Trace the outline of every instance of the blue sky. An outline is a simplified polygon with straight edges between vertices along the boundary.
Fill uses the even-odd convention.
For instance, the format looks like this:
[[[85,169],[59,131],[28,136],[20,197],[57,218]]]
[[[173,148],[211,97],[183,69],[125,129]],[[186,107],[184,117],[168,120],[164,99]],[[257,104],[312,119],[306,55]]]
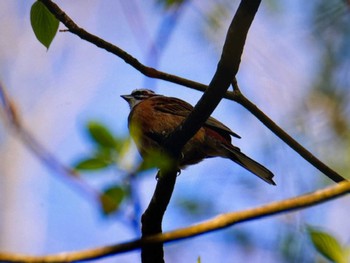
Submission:
[[[0,30],[3,36],[0,41],[0,79],[17,105],[25,126],[63,163],[72,164],[77,157],[89,151],[89,144],[84,133],[84,126],[88,120],[100,120],[120,136],[128,135],[127,124],[128,106],[119,96],[137,88],[155,88],[157,92],[182,98],[193,104],[199,99],[201,93],[163,81],[147,81],[145,77],[118,58],[69,33],[58,33],[48,52],[36,39],[30,25],[29,14],[32,1],[0,1]],[[96,202],[73,184],[43,166],[5,126],[0,125],[0,210],[0,250],[36,254],[54,253],[94,247],[126,241],[135,237],[135,231],[121,220],[118,216],[106,219],[100,213]],[[275,173],[278,187],[271,187],[226,160],[215,158],[187,169],[179,177],[173,198],[164,221],[164,229],[169,230],[197,222],[191,217],[186,215],[177,204],[181,199],[191,197],[206,201],[214,207],[210,215],[202,215],[201,221],[221,213],[238,210],[297,195],[318,188],[313,179],[320,174],[285,145],[266,128],[240,106],[224,100],[215,111],[213,115],[243,137],[240,141],[235,142],[244,152],[263,163]],[[274,15],[263,5],[254,22],[248,38],[238,79],[243,92],[268,115],[313,150],[318,147],[307,144],[291,114],[300,104],[311,82],[309,76],[317,59],[317,52],[311,35],[305,27],[305,21],[297,1],[293,4],[284,1],[289,11],[284,13],[285,17]],[[185,258],[187,262],[195,262],[199,255],[204,262],[233,262],[231,257],[258,262],[262,256],[270,262],[278,262],[271,247],[278,237],[279,222],[289,222],[303,237],[301,219],[307,216],[309,221],[329,226],[336,216],[343,228],[349,225],[338,218],[345,218],[341,211],[329,203],[299,214],[291,214],[247,224],[241,227],[252,234],[258,240],[262,240],[263,245],[256,248],[258,253],[250,255],[232,243],[226,242],[221,232],[208,235],[167,246],[166,253],[170,263]],[[208,84],[214,72],[229,21],[232,17],[227,17],[226,26],[211,35],[203,36],[203,18],[198,10],[206,9],[206,4],[194,0],[183,12],[157,64],[157,69]],[[128,20],[131,16],[119,1],[112,2],[80,1],[56,1],[59,5],[83,28],[117,45],[143,62],[147,62],[147,42],[140,44]],[[147,39],[152,39],[156,34],[162,21],[162,13],[159,7],[140,1],[135,1],[139,11],[142,31]],[[154,172],[141,176],[139,187],[143,208],[147,205],[155,185]],[[83,179],[90,185],[97,188],[114,179],[115,173],[111,172],[103,175],[84,175]],[[139,257],[137,252],[97,261],[108,262],[118,259],[122,262],[136,262]],[[320,215],[326,211],[322,218],[317,220],[312,214]],[[196,250],[187,250],[187,246],[193,246]],[[341,234],[336,226],[332,230]],[[219,40],[210,42],[207,38]],[[318,133],[317,127],[312,131]]]

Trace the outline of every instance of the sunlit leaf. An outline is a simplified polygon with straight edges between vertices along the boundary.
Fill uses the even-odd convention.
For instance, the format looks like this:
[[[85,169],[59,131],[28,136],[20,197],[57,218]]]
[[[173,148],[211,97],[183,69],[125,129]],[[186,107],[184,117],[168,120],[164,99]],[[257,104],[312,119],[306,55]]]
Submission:
[[[80,170],[97,170],[102,169],[108,167],[111,163],[112,162],[107,159],[102,157],[98,157],[92,157],[84,159],[80,161],[75,165],[75,169]]]
[[[116,144],[115,148],[119,155],[120,156],[122,157],[129,152],[131,144],[131,140],[128,136],[127,138],[116,138]]]
[[[157,0],[157,2],[161,5],[163,5],[166,9],[174,7],[178,7],[185,3],[187,1],[185,0]]]
[[[36,37],[44,46],[48,49],[57,32],[59,26],[59,22],[53,14],[48,10],[44,4],[37,0],[31,7],[30,16],[31,24]]]
[[[348,260],[350,257],[350,247],[348,246],[347,246],[343,247],[343,249],[344,257]]]
[[[107,188],[104,192],[100,197],[101,205],[102,203],[103,212],[107,215],[112,213],[116,211],[119,207],[123,200],[125,196],[125,192],[123,188],[119,186],[114,186]]]
[[[116,144],[116,141],[114,137],[107,127],[106,127],[100,123],[92,121],[88,123],[88,130],[91,137],[96,143],[103,147],[111,148],[115,148]]]
[[[347,259],[347,254],[346,252],[336,238],[331,235],[328,233],[312,227],[308,227],[308,232],[312,242],[314,246],[317,250],[320,253],[325,257],[333,262],[340,263],[344,263],[348,262]]]
[[[150,152],[147,156],[144,156],[144,161],[140,170],[145,170],[154,168],[165,169],[171,167],[172,162],[171,158],[161,151],[152,151],[154,152]]]

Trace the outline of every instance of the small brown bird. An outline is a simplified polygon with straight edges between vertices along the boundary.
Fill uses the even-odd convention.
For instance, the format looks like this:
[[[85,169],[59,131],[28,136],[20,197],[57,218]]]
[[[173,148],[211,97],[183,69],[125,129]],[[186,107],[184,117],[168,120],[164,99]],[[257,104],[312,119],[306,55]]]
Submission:
[[[134,91],[129,95],[120,96],[127,101],[130,107],[131,111],[128,118],[128,126],[131,134],[142,157],[144,158],[149,154],[160,149],[164,139],[180,125],[192,110],[193,108],[190,104],[177,98],[160,95],[146,89],[139,89]],[[205,158],[217,157],[221,157],[230,159],[270,184],[275,185],[273,178],[273,173],[263,166],[241,152],[239,148],[231,145],[231,135],[237,138],[241,138],[229,128],[214,118],[210,117],[208,119],[199,130],[186,144],[182,150],[182,157],[180,161],[180,168],[184,168],[188,165],[195,164],[201,161]]]

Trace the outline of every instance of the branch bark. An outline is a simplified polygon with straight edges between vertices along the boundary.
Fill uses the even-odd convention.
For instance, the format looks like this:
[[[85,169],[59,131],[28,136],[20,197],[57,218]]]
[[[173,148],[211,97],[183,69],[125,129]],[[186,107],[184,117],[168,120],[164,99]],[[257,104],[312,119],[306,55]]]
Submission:
[[[119,57],[140,72],[148,77],[160,79],[181,85],[193,89],[200,91],[205,91],[208,87],[207,85],[154,69],[146,66],[141,63],[135,58],[120,48],[90,33],[76,25],[76,23],[51,0],[39,0],[54,14],[56,18],[60,20],[68,29],[68,31],[93,44]],[[243,94],[235,92],[226,92],[224,97],[230,100],[238,102],[241,105],[248,110],[277,136],[317,169],[323,173],[328,177],[335,182],[345,181],[346,179],[325,164],[314,155],[301,145],[274,122],[259,109],[250,101],[246,98],[242,99]]]
[[[74,182],[71,185],[75,187],[77,191],[79,191],[93,201],[99,203],[100,193],[96,190],[84,182],[76,171],[65,165],[56,158],[56,156],[46,149],[34,135],[27,130],[22,123],[20,114],[19,114],[15,103],[8,95],[6,90],[4,86],[0,83],[0,113],[3,112],[5,123],[8,125],[9,129],[12,129],[25,146],[37,157],[40,162],[50,170],[54,172],[54,174],[59,175],[60,179],[64,178],[69,180],[69,182]]]
[[[310,152],[295,140],[287,133],[282,129],[263,112],[253,103],[249,100],[242,94],[236,81],[234,81],[233,86],[236,95],[234,100],[241,105],[250,112],[258,119],[278,137],[280,138],[288,145],[307,161],[333,181],[337,183],[347,180],[329,167]]]
[[[238,71],[247,35],[252,22],[260,4],[261,0],[242,0],[232,21],[229,27],[222,53],[217,69],[212,80],[199,101],[195,106],[193,110],[185,120],[169,137],[165,142],[163,147],[173,160],[178,160],[180,156],[183,147],[195,134],[212,113],[222,99]],[[166,209],[170,201],[176,180],[177,172],[176,162],[175,161],[172,168],[160,171],[160,174],[154,194],[151,201],[142,218],[142,238],[146,237],[150,235],[162,232],[162,220]],[[164,263],[164,255],[162,243],[159,243],[155,245],[142,247],[142,263]]]
[[[139,62],[137,59],[117,46],[110,43],[88,32],[76,24],[57,4],[50,0],[38,0],[43,3],[56,18],[67,27],[68,31],[76,35],[82,39],[95,45],[100,48],[105,50],[115,55],[120,58],[146,76],[151,78],[155,78],[164,80],[181,85],[195,89],[201,91],[205,91],[208,86],[191,80],[179,77],[165,72],[159,71],[151,67],[148,67]]]
[[[59,262],[65,263],[66,262],[86,261],[114,255],[134,250],[146,245],[160,243],[165,243],[197,236],[245,222],[283,213],[304,209],[336,198],[344,195],[350,192],[350,182],[346,181],[330,187],[319,190],[315,192],[296,197],[275,202],[258,207],[241,211],[222,214],[212,219],[205,222],[184,228],[135,240],[119,244],[74,252],[64,252],[57,254],[42,256],[35,256],[20,254],[0,252],[0,262],[46,263]]]
[[[208,88],[205,85],[162,72],[156,70],[145,66],[137,60],[121,49],[87,32],[83,29],[79,27],[55,4],[49,0],[41,0],[56,17],[66,25],[69,31],[79,36],[83,39],[96,45],[122,58],[128,63],[147,76],[162,79],[200,90],[205,90],[204,94],[196,106],[194,110],[187,119],[170,137],[166,143],[167,149],[171,149],[171,155],[177,158],[181,151],[182,146],[191,138],[209,116],[221,100],[223,96],[230,97],[252,112],[259,119],[265,123],[267,119],[256,110],[258,109],[240,94],[226,92],[232,80],[238,71],[240,60],[248,30],[260,3],[260,0],[242,0],[238,10],[228,32],[221,59],[213,79]],[[134,241],[132,244],[143,248],[143,254],[153,255],[153,258],[144,257],[144,262],[163,262],[162,242],[168,241],[160,234],[153,236],[153,235],[162,231],[161,226],[161,222],[166,208],[170,200],[176,179],[176,168],[161,174],[153,197],[149,207],[143,217],[143,222],[146,224],[143,229],[143,239]],[[216,226],[206,231],[211,231],[225,227],[229,224],[253,219],[258,217],[250,217],[252,214],[246,215],[242,212],[233,223],[227,223],[226,217],[217,218]],[[283,210],[272,206],[260,213],[259,217],[308,206],[303,203],[302,204]],[[326,167],[322,162],[313,165],[315,165],[334,181],[338,182],[346,180],[337,174],[329,175],[332,170],[319,167],[320,163]],[[154,259],[154,247],[159,253],[158,259]],[[194,231],[192,236],[200,234],[202,230],[198,229]],[[173,231],[178,235],[178,239],[184,238],[177,231]],[[348,187],[348,183],[345,183],[338,186]],[[107,252],[114,249],[112,247],[108,247]],[[309,160],[314,158],[310,152]],[[158,223],[154,224],[154,217]],[[153,240],[154,237],[162,238]],[[286,207],[291,206],[287,202]],[[129,246],[125,244],[124,249]],[[303,200],[308,204],[308,200]],[[152,223],[150,228],[147,227]],[[276,210],[268,210],[273,208]],[[160,244],[155,246],[152,244]]]

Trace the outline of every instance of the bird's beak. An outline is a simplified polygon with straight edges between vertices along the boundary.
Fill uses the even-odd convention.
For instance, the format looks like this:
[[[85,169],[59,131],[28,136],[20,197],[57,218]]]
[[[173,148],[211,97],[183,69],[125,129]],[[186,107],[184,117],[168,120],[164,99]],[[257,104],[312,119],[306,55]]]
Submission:
[[[121,95],[122,98],[128,102],[132,99],[132,96],[130,95]]]

